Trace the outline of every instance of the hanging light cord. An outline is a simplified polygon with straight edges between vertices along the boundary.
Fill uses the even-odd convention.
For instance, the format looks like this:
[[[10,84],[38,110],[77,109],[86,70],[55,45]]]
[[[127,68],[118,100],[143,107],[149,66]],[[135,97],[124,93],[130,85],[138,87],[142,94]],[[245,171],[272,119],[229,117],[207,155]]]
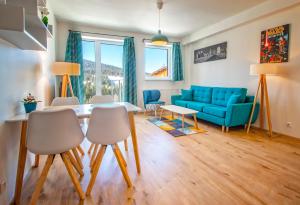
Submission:
[[[159,10],[159,15],[158,20],[159,22],[158,23],[158,27],[160,31],[160,8]]]

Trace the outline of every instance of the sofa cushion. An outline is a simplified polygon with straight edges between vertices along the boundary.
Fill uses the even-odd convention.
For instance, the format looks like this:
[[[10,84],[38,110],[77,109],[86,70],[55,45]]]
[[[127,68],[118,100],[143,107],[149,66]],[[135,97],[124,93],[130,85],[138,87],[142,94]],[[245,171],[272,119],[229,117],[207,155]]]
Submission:
[[[175,102],[175,105],[183,107],[187,107],[187,104],[192,101],[177,100]]]
[[[227,103],[227,107],[228,106],[232,104],[237,104],[239,101],[240,95],[236,95],[235,94],[231,95]]]
[[[186,90],[182,89],[181,94],[182,92],[181,96],[181,100],[190,101],[194,100],[193,99],[193,91],[191,90]]]
[[[227,107],[215,106],[206,106],[203,108],[203,112],[208,114],[223,118],[225,118],[227,110]]]
[[[194,109],[192,110],[202,111],[204,106],[206,106],[209,104],[197,102],[188,102],[187,104],[187,108]]]
[[[212,93],[213,89],[211,87],[197,86],[191,86],[191,88],[193,91],[193,101],[201,102],[206,103],[211,103]]]
[[[227,106],[227,103],[232,94],[240,95],[239,101],[237,102],[242,103],[244,103],[246,97],[247,89],[245,88],[226,88],[214,87],[212,93],[212,104],[217,105],[223,106]]]

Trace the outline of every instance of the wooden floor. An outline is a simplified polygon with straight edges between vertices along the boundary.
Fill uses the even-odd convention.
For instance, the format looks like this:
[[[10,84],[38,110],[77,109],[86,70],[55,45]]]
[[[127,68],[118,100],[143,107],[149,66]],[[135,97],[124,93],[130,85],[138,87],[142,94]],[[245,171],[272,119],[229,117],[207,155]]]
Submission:
[[[65,168],[60,158],[56,158],[40,196],[38,204],[48,205],[69,204],[98,204],[113,205],[124,204],[175,205],[224,204],[228,205],[237,204],[300,204],[300,140],[276,135],[270,140],[262,131],[254,130],[247,136],[242,128],[232,130],[228,133],[222,133],[221,128],[199,122],[199,127],[207,129],[208,133],[174,138],[146,120],[143,115],[137,115],[136,120],[137,133],[139,142],[142,172],[140,176],[136,172],[131,142],[129,145],[129,153],[124,153],[123,142],[121,148],[128,163],[129,174],[134,185],[133,189],[128,189],[110,147],[104,157],[96,183],[90,197],[86,198],[84,202],[80,202]],[[27,204],[33,192],[35,184],[45,160],[43,157],[40,167],[32,170],[25,183],[22,198],[22,204]],[[89,156],[85,155],[83,159],[85,166],[84,171],[85,175],[80,182],[85,192],[90,178],[89,167]],[[89,142],[84,142],[85,150],[88,150]]]

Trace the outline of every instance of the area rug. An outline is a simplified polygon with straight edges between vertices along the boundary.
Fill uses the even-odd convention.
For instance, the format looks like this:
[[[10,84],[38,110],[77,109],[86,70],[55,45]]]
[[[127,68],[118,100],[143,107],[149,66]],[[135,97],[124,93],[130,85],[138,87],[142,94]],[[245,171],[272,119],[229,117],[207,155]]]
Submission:
[[[172,119],[172,117],[170,116],[166,116],[161,118],[157,117],[153,117],[148,119],[148,121],[149,121],[157,126],[161,129],[165,131],[174,137],[185,136],[194,134],[199,133],[203,133],[207,132],[207,131],[201,128],[195,129],[194,126],[186,122],[184,122],[185,124],[184,128],[182,128],[182,121],[180,118]]]

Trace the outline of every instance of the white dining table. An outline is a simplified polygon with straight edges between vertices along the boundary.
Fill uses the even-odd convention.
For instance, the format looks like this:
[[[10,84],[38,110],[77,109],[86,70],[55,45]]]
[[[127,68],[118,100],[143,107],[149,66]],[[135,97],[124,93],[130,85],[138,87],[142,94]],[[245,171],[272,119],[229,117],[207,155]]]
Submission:
[[[93,107],[110,107],[117,106],[121,105],[126,107],[128,114],[129,120],[133,147],[136,164],[137,173],[140,174],[141,171],[140,164],[138,146],[134,118],[134,113],[141,111],[141,108],[129,103],[125,102],[113,102],[115,103],[95,104],[82,104],[78,105],[58,106],[48,106],[41,110],[56,110],[68,108],[74,110],[76,114],[79,119],[86,118],[90,118]],[[20,204],[23,181],[25,167],[27,154],[26,140],[27,122],[29,114],[19,114],[7,120],[5,121],[9,123],[14,122],[20,122],[22,123],[19,149],[19,153],[17,171],[15,188],[14,199],[13,204]]]

